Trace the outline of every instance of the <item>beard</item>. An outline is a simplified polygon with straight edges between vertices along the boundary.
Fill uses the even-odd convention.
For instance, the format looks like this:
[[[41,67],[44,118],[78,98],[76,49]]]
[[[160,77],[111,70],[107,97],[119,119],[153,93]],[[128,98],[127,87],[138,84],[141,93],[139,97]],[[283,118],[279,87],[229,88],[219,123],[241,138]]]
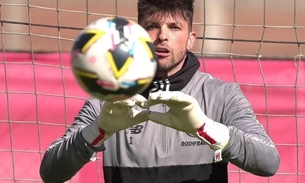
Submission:
[[[162,77],[169,75],[167,74],[176,69],[178,70],[174,72],[177,72],[181,68],[177,69],[185,59],[187,50],[181,50],[177,53],[179,54],[174,54],[174,52],[171,53],[173,53],[171,57],[167,58],[161,58],[160,61],[161,59],[163,63],[158,62],[157,71],[157,76]]]

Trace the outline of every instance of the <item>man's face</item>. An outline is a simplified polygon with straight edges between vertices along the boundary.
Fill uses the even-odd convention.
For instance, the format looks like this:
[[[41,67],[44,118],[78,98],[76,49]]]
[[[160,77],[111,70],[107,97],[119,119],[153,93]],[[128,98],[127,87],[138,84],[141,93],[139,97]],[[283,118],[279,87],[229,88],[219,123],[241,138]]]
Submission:
[[[196,36],[195,32],[189,32],[188,22],[183,19],[179,17],[165,16],[160,17],[158,16],[152,16],[148,17],[141,22],[140,23],[147,31],[153,41],[156,48],[156,54],[158,58],[158,68],[156,76],[159,77],[169,76],[174,74],[182,68],[186,55],[188,49],[192,48]]]

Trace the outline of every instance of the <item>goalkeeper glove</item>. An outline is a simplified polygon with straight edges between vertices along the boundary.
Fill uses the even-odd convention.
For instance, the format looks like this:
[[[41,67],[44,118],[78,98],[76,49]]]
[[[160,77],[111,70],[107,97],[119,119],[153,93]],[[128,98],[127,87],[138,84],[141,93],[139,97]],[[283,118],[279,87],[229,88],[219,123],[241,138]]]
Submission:
[[[94,147],[98,147],[103,144],[104,141],[112,135],[117,132],[128,128],[144,121],[148,120],[148,110],[142,110],[140,111],[133,108],[136,105],[142,103],[147,100],[142,96],[137,94],[137,95],[122,101],[110,102],[106,101],[103,105],[99,116],[94,122],[83,129],[82,134],[85,140],[89,143]]]
[[[168,112],[162,113],[150,111],[148,118],[153,121],[159,124],[167,126],[175,129],[181,131],[191,134],[204,141],[211,149],[215,150],[214,159],[218,161],[222,160],[221,155],[221,150],[225,147],[229,140],[229,129],[224,125],[218,122],[215,122],[204,114],[196,99],[188,95],[178,91],[163,91],[150,94],[149,99],[145,102],[142,103],[142,107],[148,108],[150,106],[161,103],[166,105],[170,108]]]

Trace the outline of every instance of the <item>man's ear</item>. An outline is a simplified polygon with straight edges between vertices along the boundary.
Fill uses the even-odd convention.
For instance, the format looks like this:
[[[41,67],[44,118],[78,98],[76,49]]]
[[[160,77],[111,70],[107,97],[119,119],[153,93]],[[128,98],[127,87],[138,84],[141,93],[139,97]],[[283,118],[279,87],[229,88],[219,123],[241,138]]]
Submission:
[[[196,36],[196,32],[192,31],[189,33],[189,36],[187,44],[187,49],[190,50],[193,46],[195,42],[197,34]]]

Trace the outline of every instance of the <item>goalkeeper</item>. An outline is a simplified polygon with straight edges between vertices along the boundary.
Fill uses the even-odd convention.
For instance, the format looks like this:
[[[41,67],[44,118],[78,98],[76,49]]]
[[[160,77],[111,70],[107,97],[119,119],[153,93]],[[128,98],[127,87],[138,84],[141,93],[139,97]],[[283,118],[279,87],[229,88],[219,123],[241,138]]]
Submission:
[[[177,183],[181,182],[194,183],[228,183],[228,162],[246,171],[258,176],[271,176],[276,173],[280,162],[277,149],[256,118],[249,102],[241,91],[238,85],[234,83],[226,83],[205,73],[199,71],[199,61],[195,55],[189,51],[192,47],[196,38],[196,33],[192,31],[193,13],[193,0],[138,0],[138,22],[147,30],[154,42],[158,59],[158,69],[155,79],[149,88],[143,93],[126,100],[114,103],[100,101],[92,98],[87,100],[77,116],[72,126],[68,128],[65,134],[50,145],[45,154],[41,163],[40,174],[45,183],[59,183],[70,179],[87,163],[95,160],[97,152],[103,152],[103,166],[105,183]]]

